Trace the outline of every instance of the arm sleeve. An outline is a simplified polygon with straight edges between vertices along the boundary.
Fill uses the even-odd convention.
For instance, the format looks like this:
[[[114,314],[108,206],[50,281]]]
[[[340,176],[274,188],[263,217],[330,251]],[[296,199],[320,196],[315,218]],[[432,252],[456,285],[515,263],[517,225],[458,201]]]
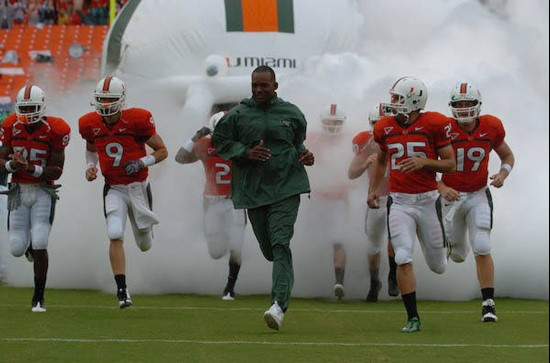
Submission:
[[[226,160],[243,161],[247,160],[247,147],[239,141],[235,123],[236,123],[235,115],[231,114],[231,115],[228,114],[218,122],[212,136],[212,141],[213,145],[216,149],[219,156]]]

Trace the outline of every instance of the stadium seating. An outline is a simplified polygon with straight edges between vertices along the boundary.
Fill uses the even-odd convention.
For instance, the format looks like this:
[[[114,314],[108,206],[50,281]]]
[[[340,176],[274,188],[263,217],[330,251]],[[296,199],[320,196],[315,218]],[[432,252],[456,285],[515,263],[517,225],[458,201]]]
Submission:
[[[22,26],[9,29],[0,29],[0,60],[10,50],[16,51],[18,55],[18,64],[6,63],[1,64],[0,97],[9,97],[13,100],[18,90],[26,84],[33,83],[38,85],[50,92],[65,92],[82,81],[95,80],[100,76],[100,67],[102,46],[109,26],[68,25],[47,25],[42,28],[31,26]],[[84,51],[80,57],[76,58],[70,57],[69,48],[73,43],[79,43],[84,47]],[[36,55],[37,51],[40,55]]]

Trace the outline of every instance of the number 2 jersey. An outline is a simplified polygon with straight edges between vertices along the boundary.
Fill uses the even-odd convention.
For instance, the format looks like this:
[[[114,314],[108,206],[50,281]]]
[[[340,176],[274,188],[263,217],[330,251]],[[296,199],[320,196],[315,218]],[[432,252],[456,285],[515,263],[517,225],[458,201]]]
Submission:
[[[70,138],[70,127],[63,119],[49,116],[44,116],[38,127],[34,132],[29,133],[25,123],[18,120],[16,114],[11,114],[2,122],[1,129],[0,139],[3,145],[11,148],[14,152],[18,151],[22,153],[29,165],[37,165],[43,167],[48,166],[52,152],[62,151],[69,144]],[[22,171],[16,171],[11,178],[11,182],[17,183],[36,184],[44,181],[44,179],[33,177],[30,173]]]
[[[460,192],[473,192],[487,186],[489,155],[492,149],[496,149],[504,143],[505,133],[501,120],[491,115],[483,115],[478,117],[478,124],[474,130],[470,132],[464,131],[455,119],[450,119],[452,129],[450,134],[451,138],[451,144],[454,150],[456,158],[456,173],[443,174],[442,179],[443,183],[452,188]]]
[[[135,174],[127,175],[124,166],[128,161],[137,160],[146,156],[145,142],[156,133],[153,117],[149,111],[138,108],[131,108],[122,111],[121,118],[111,127],[107,127],[100,115],[95,112],[91,112],[79,118],[79,132],[84,139],[95,146],[98,154],[101,171],[105,178],[105,182],[109,185],[126,185],[136,181],[141,182],[146,180],[148,176],[148,168],[143,168]]]
[[[399,163],[405,159],[415,157],[434,159],[438,158],[437,150],[449,145],[450,141],[447,135],[451,126],[448,118],[442,114],[435,112],[425,112],[420,115],[417,121],[410,125],[401,124],[392,116],[384,116],[374,125],[374,140],[380,145],[381,149],[388,152],[390,172],[390,192],[417,194],[437,189],[436,172],[424,168],[413,172],[404,172],[400,170]]]
[[[218,156],[216,149],[212,145],[212,140],[210,135],[202,138],[194,144],[193,151],[199,160],[201,160],[205,168],[206,180],[204,195],[215,196],[231,196],[231,161],[227,161]]]

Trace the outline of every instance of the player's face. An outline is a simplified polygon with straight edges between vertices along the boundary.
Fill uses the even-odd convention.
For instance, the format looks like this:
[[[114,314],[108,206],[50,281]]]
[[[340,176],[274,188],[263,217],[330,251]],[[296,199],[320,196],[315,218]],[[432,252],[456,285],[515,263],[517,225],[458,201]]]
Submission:
[[[251,84],[253,97],[255,101],[261,104],[264,104],[274,97],[277,86],[277,82],[275,82],[270,72],[254,72],[252,75],[252,82]]]
[[[466,110],[464,112],[460,112],[460,110],[458,110],[458,116],[461,117],[469,117],[470,111],[471,108],[477,105],[477,101],[473,100],[463,100],[459,101],[456,101],[452,103],[452,107],[453,107],[457,109],[462,109]]]

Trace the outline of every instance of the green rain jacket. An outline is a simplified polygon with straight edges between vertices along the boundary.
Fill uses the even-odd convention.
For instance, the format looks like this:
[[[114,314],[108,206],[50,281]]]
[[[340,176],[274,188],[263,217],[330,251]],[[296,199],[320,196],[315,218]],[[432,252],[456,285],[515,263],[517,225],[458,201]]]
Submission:
[[[304,116],[298,107],[275,96],[267,106],[262,107],[252,98],[242,100],[240,104],[229,111],[217,124],[212,138],[213,144],[219,154],[223,159],[232,161],[232,199],[236,209],[250,209],[274,203],[294,195],[310,192],[309,180],[304,167],[298,160],[298,156],[306,149],[303,143],[306,137],[306,129],[307,123]],[[259,161],[252,161],[247,158],[247,151],[258,144],[260,140],[264,140],[264,146],[270,149],[271,158],[265,162]]]

